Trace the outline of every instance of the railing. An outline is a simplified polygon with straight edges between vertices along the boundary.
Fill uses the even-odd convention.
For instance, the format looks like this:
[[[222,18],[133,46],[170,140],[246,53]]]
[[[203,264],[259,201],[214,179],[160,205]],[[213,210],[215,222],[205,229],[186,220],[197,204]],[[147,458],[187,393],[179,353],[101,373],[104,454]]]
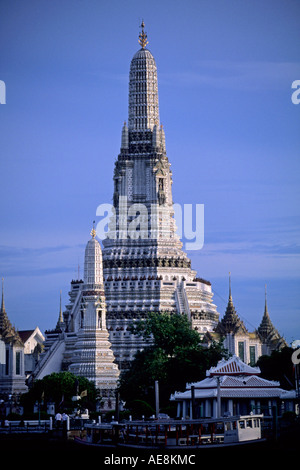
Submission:
[[[157,446],[175,447],[186,446],[218,445],[225,442],[233,444],[247,440],[256,441],[261,439],[261,432],[260,423],[263,415],[248,415],[244,416],[237,416],[222,418],[205,418],[190,420],[176,420],[172,419],[148,421],[141,420],[137,421],[129,421],[122,423],[109,423],[86,425],[87,434],[86,441],[93,443],[108,443],[109,438],[111,444],[123,446],[128,446],[139,445],[148,447]]]
[[[81,300],[81,291],[80,289],[77,293],[77,296],[74,303],[71,311],[69,315],[70,319],[76,310],[80,300]]]
[[[175,296],[177,307],[179,311],[180,314],[186,314],[189,319],[191,319],[191,314],[190,310],[187,296],[184,288],[183,285],[182,286],[178,286],[175,292]]]
[[[191,314],[188,301],[187,295],[185,290],[182,285],[182,295],[185,311],[186,314],[189,320],[191,320]]]
[[[175,292],[175,296],[177,307],[178,310],[180,314],[183,314],[184,312],[184,306],[183,302],[182,293],[179,288],[178,286]]]
[[[38,363],[32,375],[35,379],[42,371],[45,365],[47,365],[49,360],[53,355],[56,351],[63,341],[61,333],[51,346],[48,351],[46,351],[44,356]]]
[[[33,433],[38,432],[36,433],[46,432],[52,429],[52,420],[51,418],[48,420],[41,420],[9,421],[5,421],[3,425],[0,428],[0,434],[23,433]]]

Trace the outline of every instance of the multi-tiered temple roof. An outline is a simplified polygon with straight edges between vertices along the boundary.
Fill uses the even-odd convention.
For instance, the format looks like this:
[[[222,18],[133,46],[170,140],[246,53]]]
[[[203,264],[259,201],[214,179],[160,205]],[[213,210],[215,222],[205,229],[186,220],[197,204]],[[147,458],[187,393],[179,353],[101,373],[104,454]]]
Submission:
[[[23,343],[20,336],[18,332],[15,328],[11,323],[7,315],[6,308],[5,310],[4,293],[4,280],[2,277],[2,296],[0,314],[0,339],[1,339],[6,343],[11,343],[11,344],[23,346]]]
[[[215,332],[220,334],[224,336],[229,333],[234,334],[240,333],[247,334],[248,332],[243,322],[237,314],[233,302],[231,290],[231,280],[229,277],[229,297],[227,306],[225,314],[221,320],[216,327]]]
[[[268,311],[267,300],[267,292],[265,287],[265,304],[263,317],[257,331],[261,338],[263,342],[267,347],[267,351],[268,353],[272,350],[282,349],[280,348],[287,346],[286,340],[282,337],[274,326],[272,322]]]

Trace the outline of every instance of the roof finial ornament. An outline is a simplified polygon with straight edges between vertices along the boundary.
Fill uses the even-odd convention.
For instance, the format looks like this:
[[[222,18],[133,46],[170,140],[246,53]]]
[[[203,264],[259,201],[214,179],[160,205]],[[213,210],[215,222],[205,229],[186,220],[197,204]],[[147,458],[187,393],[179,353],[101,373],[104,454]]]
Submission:
[[[265,284],[265,302],[267,299],[267,284]]]
[[[138,41],[142,48],[144,50],[148,43],[147,39],[147,35],[144,31],[144,27],[145,27],[144,21],[142,21],[141,25],[142,31],[139,35],[139,39]]]
[[[93,221],[93,227],[91,233],[90,231],[90,235],[93,237],[91,238],[94,238],[96,237],[95,222],[95,221]]]
[[[62,311],[62,292],[60,289],[60,304],[59,315],[58,320],[56,326],[56,330],[61,330],[63,327],[64,323]]]
[[[267,300],[267,284],[265,284],[265,313],[264,311],[265,315],[268,315]]]
[[[4,279],[2,276],[2,297],[1,308],[1,312],[5,313],[4,295]]]
[[[231,290],[231,272],[229,272],[229,299],[233,298],[232,297]]]

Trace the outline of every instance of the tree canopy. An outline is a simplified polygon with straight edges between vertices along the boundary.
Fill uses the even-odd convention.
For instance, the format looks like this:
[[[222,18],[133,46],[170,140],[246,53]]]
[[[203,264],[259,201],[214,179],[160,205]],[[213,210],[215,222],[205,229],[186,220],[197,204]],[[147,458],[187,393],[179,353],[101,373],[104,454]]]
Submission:
[[[286,389],[290,389],[295,388],[295,377],[294,366],[291,358],[294,351],[291,347],[286,347],[279,351],[273,351],[270,356],[265,355],[261,356],[258,360],[257,365],[261,371],[261,375],[267,379],[279,381],[282,388]]]
[[[170,315],[165,313],[161,314],[154,313],[150,313],[147,319],[137,322],[133,330],[134,333],[144,337],[144,339],[152,339],[156,348],[161,348],[167,355],[174,356],[177,352],[177,351],[183,347],[197,347],[200,341],[200,337],[197,331],[192,329],[189,321],[186,315]]]
[[[137,353],[128,370],[121,374],[119,390],[121,397],[126,403],[126,408],[137,414],[144,408],[146,414],[150,408],[154,411],[155,401],[155,381],[159,380],[160,402],[161,409],[168,408],[170,395],[176,391],[183,391],[187,383],[204,379],[206,370],[217,364],[218,360],[227,355],[221,344],[216,343],[206,349],[201,343],[201,338],[198,332],[192,329],[190,322],[186,315],[178,315],[150,313],[147,319],[137,322],[133,329],[134,333],[144,337],[149,343],[148,347]]]
[[[91,409],[95,407],[97,396],[97,391],[93,382],[90,381],[84,377],[78,377],[67,371],[47,375],[42,379],[35,381],[32,387],[27,393],[22,396],[24,406],[28,408],[32,407],[35,402],[45,404],[48,402],[54,402],[56,409],[63,408],[71,408],[75,405],[72,401],[72,397],[85,391],[87,391],[86,395],[80,401],[81,406]]]

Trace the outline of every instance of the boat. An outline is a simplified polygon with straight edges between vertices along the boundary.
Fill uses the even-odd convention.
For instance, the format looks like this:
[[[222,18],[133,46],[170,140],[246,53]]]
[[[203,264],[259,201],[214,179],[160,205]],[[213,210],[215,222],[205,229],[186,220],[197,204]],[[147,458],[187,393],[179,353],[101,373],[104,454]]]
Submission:
[[[206,418],[182,420],[171,419],[159,420],[139,420],[133,421],[91,424],[85,424],[86,434],[85,438],[74,437],[75,442],[85,445],[88,445],[111,448],[124,447],[130,448],[173,449],[183,449],[192,448],[233,446],[241,444],[263,442],[261,427],[263,414],[250,414],[248,415],[231,416],[219,418]]]

